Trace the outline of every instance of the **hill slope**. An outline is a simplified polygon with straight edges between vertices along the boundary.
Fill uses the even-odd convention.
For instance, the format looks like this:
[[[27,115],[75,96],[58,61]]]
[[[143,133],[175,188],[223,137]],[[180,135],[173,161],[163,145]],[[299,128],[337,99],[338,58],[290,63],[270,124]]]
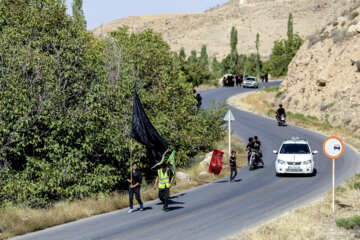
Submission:
[[[110,32],[123,25],[127,25],[131,27],[133,31],[141,31],[147,28],[151,28],[162,35],[174,51],[178,51],[181,47],[185,48],[187,55],[194,49],[200,51],[202,45],[206,44],[208,48],[208,52],[210,56],[215,56],[221,59],[229,53],[230,32],[232,26],[236,26],[239,34],[238,52],[247,54],[255,52],[255,44],[256,34],[260,32],[260,55],[267,56],[271,53],[271,49],[274,41],[286,37],[287,27],[287,19],[290,12],[292,12],[295,19],[294,26],[295,32],[299,32],[303,38],[311,34],[319,27],[333,19],[347,8],[353,0],[250,0],[231,0],[231,1],[203,13],[198,13],[155,15],[129,17],[117,20],[96,29],[93,32],[95,36],[105,36]]]
[[[287,79],[281,84],[281,90],[285,92],[282,101],[287,108],[293,111],[315,116],[324,122],[329,121],[333,126],[341,125],[346,127],[360,136],[360,71],[360,8],[357,8],[338,18],[333,22],[324,27],[322,32],[314,36],[303,45],[300,49],[290,65]]]

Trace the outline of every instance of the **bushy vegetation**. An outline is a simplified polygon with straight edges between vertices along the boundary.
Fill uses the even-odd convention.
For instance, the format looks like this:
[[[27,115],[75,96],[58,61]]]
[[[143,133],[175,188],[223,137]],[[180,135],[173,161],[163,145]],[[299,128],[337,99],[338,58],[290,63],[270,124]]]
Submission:
[[[287,39],[279,40],[280,41],[275,41],[271,57],[264,65],[263,71],[270,73],[274,77],[278,77],[287,75],[288,67],[289,65],[304,41],[298,34],[293,34],[293,16],[290,12],[288,20],[288,24]]]
[[[351,229],[356,227],[359,226],[360,226],[360,216],[356,215],[348,218],[344,218],[338,219],[336,221],[337,226],[342,227],[347,229]]]
[[[72,200],[106,194],[123,187],[130,157],[130,149],[135,160],[141,160],[141,167],[148,168],[150,164],[143,146],[131,141],[132,95],[136,86],[148,116],[171,149],[177,150],[177,164],[183,166],[187,164],[187,160],[198,152],[211,149],[215,141],[222,138],[224,133],[221,127],[224,110],[224,104],[213,105],[210,110],[197,112],[194,107],[196,102],[192,93],[193,84],[189,79],[189,74],[182,68],[178,58],[171,52],[168,44],[158,35],[149,30],[139,33],[129,33],[127,26],[114,32],[110,39],[102,41],[93,39],[90,33],[85,30],[82,18],[78,16],[73,18],[67,15],[63,1],[53,0],[18,0],[0,2],[0,110],[0,183],[0,205],[12,205],[23,203],[33,207],[43,207],[60,200]]]

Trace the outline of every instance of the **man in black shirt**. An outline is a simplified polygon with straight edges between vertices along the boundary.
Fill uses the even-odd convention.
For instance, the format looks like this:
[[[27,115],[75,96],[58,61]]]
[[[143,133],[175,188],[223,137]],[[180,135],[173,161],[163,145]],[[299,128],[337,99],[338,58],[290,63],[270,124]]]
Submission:
[[[259,141],[257,136],[254,136],[254,149],[258,150],[259,155],[258,156],[259,161],[265,168],[265,165],[262,159],[262,149],[261,142]]]
[[[247,145],[245,150],[248,151],[248,163],[249,165],[250,157],[250,150],[253,149],[254,149],[254,142],[252,137],[251,137],[247,140],[249,140],[249,143]]]
[[[276,112],[276,119],[279,121],[280,116],[283,115],[286,117],[285,110],[286,109],[284,109],[282,104],[280,104],[278,110]]]
[[[128,177],[127,181],[130,185],[129,186],[129,194],[130,210],[128,211],[129,213],[133,212],[133,199],[134,193],[136,199],[140,205],[140,211],[144,210],[143,209],[143,204],[141,200],[140,193],[141,184],[142,180],[142,175],[138,169],[138,167],[136,163],[133,163],[132,166],[132,182],[131,179],[131,172],[128,173]]]
[[[231,156],[229,160],[230,170],[231,170],[230,177],[230,182],[234,182],[235,180],[235,178],[238,172],[237,172],[236,155],[236,151],[232,151],[231,154]],[[234,172],[234,176],[233,174]]]

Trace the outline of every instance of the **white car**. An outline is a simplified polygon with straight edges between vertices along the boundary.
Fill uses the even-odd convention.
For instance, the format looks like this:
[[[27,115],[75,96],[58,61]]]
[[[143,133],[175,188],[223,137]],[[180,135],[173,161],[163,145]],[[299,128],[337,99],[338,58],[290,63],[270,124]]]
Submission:
[[[314,155],[318,153],[316,150],[312,152],[308,142],[297,137],[293,137],[293,138],[289,140],[285,140],[280,147],[279,151],[274,150],[273,153],[277,155],[275,164],[276,172],[277,177],[281,174],[307,174],[314,175]]]
[[[252,77],[250,76],[246,78],[243,84],[243,88],[250,88],[248,87],[254,88],[258,88],[259,84],[259,82],[256,77]]]

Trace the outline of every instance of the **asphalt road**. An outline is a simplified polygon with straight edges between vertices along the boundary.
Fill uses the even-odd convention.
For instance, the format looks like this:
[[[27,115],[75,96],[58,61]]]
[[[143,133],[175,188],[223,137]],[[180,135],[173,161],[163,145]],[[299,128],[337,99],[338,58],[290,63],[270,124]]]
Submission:
[[[264,221],[275,217],[284,212],[302,205],[322,195],[331,189],[331,174],[332,168],[331,161],[322,153],[322,144],[326,137],[322,135],[291,125],[284,127],[278,127],[275,120],[268,119],[254,114],[241,111],[231,108],[236,120],[231,124],[235,134],[245,142],[247,138],[255,135],[259,136],[263,146],[264,158],[267,168],[250,172],[247,167],[240,170],[235,183],[230,183],[228,178],[221,179],[209,184],[192,189],[176,195],[172,196],[169,207],[171,211],[167,213],[161,210],[162,206],[158,200],[145,203],[145,212],[136,211],[132,213],[127,213],[127,209],[117,211],[66,224],[16,238],[15,239],[37,240],[84,239],[154,239],[158,240],[167,239],[193,239],[200,240],[223,239],[241,232]],[[273,149],[278,149],[283,140],[293,136],[308,139],[312,150],[318,150],[319,154],[315,156],[315,167],[318,173],[313,177],[276,177],[274,167],[275,155],[271,154]],[[346,146],[343,156],[336,161],[336,183],[339,184],[356,172],[360,172],[360,164],[359,157],[350,147]],[[218,101],[239,93],[252,90],[235,88],[224,88],[202,91],[203,103],[207,107],[211,99]],[[266,85],[274,85],[280,83],[274,82]]]

